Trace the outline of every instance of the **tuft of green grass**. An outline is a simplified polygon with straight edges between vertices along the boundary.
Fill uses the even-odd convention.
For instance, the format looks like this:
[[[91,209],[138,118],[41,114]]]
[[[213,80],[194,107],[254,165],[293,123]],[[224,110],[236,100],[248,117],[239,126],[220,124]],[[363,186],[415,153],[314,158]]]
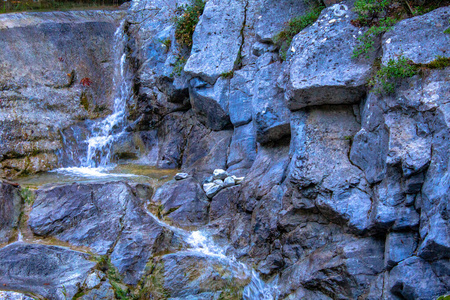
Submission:
[[[284,30],[275,35],[274,40],[275,44],[280,48],[280,56],[282,60],[286,60],[288,50],[293,39],[295,35],[296,35],[304,29],[315,22],[319,17],[321,12],[325,7],[321,5],[312,9],[304,15],[292,18],[287,24]]]
[[[445,30],[444,31],[445,34],[450,34],[450,27]]]
[[[375,92],[380,93],[384,92],[388,94],[393,93],[395,89],[397,79],[406,78],[412,77],[418,73],[418,66],[412,63],[411,61],[404,57],[400,57],[396,60],[393,59],[388,61],[387,65],[382,65],[374,77],[370,80],[369,85],[372,86],[376,86]]]
[[[176,28],[175,32],[175,36],[176,40],[181,47],[185,47],[190,48],[193,42],[192,38],[195,28],[199,21],[199,19],[203,12],[206,3],[202,0],[192,0],[192,4],[188,5],[181,6],[180,9],[182,11],[182,15],[176,18],[175,19]]]
[[[19,194],[20,192],[20,195],[26,204],[33,205],[35,199],[35,195],[33,191],[28,188],[24,187],[26,188],[21,188]]]
[[[357,45],[353,51],[353,58],[357,58],[361,56],[361,55],[365,55],[366,59],[370,57],[370,53],[375,50],[374,45],[376,39],[386,32],[392,28],[392,26],[398,21],[391,18],[387,18],[380,21],[379,25],[375,25],[371,27],[362,35],[357,39]]]
[[[355,11],[358,15],[358,22],[362,25],[369,25],[373,19],[380,17],[381,15],[385,13],[391,3],[391,0],[357,0],[354,5],[353,11]]]
[[[178,56],[174,65],[173,66],[173,70],[171,75],[172,77],[175,75],[180,76],[182,73],[184,69],[184,67],[188,59],[183,56]]]
[[[158,40],[161,44],[165,46],[167,52],[169,50],[172,42],[169,38],[165,39],[162,39]]]
[[[422,64],[421,66],[426,68],[433,69],[442,69],[450,66],[450,57],[437,56],[436,59],[431,62],[427,64]]]
[[[221,77],[226,79],[231,78],[234,76],[234,70],[232,70],[228,72],[225,72],[220,75]]]

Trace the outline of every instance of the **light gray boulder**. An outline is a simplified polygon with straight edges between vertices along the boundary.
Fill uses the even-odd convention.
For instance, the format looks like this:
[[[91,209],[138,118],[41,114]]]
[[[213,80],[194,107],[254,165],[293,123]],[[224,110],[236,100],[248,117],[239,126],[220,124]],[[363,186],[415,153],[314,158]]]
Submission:
[[[213,173],[213,177],[214,179],[218,179],[223,180],[229,176],[227,172],[225,170],[221,169],[215,169]]]
[[[386,65],[389,60],[395,60],[400,56],[404,57],[418,64],[425,64],[434,60],[439,56],[446,57],[450,57],[450,35],[443,32],[448,26],[450,19],[450,7],[447,6],[436,9],[429,13],[404,20],[398,23],[384,35],[382,40],[383,52],[382,63]]]
[[[205,183],[203,186],[203,188],[208,198],[210,198],[210,199],[216,195],[223,187],[223,185],[219,185],[213,182],[214,183]]]
[[[328,104],[346,104],[359,102],[365,93],[365,85],[370,77],[374,56],[370,59],[352,59],[353,51],[357,44],[357,38],[363,33],[363,29],[353,26],[350,21],[356,18],[356,13],[352,12],[348,0],[324,9],[317,21],[294,37],[288,55],[289,65],[288,76],[285,96],[290,110],[296,110],[308,106]]]
[[[229,176],[230,177],[227,177],[224,181],[224,187],[227,188],[225,187],[230,187],[235,185],[235,180],[234,178]]]
[[[185,173],[177,173],[174,177],[175,180],[181,180],[185,179],[189,177],[189,174]]]
[[[221,74],[232,71],[237,59],[243,39],[241,35],[245,20],[245,8],[246,4],[242,1],[236,0],[212,0],[207,2],[203,13],[193,35],[193,44],[190,56],[183,70],[192,77],[199,77],[211,84],[214,84]]]

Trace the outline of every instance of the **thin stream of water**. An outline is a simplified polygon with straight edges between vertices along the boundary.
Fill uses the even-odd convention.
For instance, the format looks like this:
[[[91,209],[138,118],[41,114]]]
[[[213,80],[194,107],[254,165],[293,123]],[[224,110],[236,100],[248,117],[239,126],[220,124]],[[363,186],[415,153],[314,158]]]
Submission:
[[[125,19],[117,29],[114,35],[115,41],[115,61],[119,62],[115,69],[115,73],[113,77],[113,85],[116,89],[114,100],[114,104],[113,113],[100,121],[92,122],[89,126],[90,136],[85,140],[80,142],[87,145],[86,156],[80,159],[79,166],[73,166],[54,170],[64,174],[91,177],[102,177],[111,176],[111,174],[104,174],[115,167],[111,162],[111,152],[113,144],[124,134],[127,122],[127,116],[126,103],[132,96],[132,90],[133,74],[128,66],[125,48],[127,43],[128,38],[125,33]],[[76,157],[76,151],[72,149],[65,141],[66,139],[63,134],[63,139],[68,157],[71,157],[73,162],[77,161]]]

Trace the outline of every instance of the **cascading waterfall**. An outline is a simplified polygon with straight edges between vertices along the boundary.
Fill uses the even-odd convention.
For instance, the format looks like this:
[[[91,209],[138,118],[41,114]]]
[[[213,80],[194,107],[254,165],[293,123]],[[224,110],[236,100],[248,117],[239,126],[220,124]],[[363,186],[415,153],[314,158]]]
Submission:
[[[101,121],[93,122],[88,126],[91,135],[82,143],[86,144],[86,156],[81,158],[79,166],[63,168],[56,170],[59,172],[80,175],[91,175],[101,177],[103,172],[115,167],[110,164],[112,147],[114,143],[124,134],[127,123],[127,113],[126,106],[127,102],[132,96],[133,72],[131,71],[127,62],[126,49],[128,39],[125,28],[126,24],[124,19],[114,34],[115,44],[115,55],[114,60],[119,62],[115,68],[115,73],[113,77],[113,84],[115,91],[113,113]],[[74,157],[73,152],[70,156]]]

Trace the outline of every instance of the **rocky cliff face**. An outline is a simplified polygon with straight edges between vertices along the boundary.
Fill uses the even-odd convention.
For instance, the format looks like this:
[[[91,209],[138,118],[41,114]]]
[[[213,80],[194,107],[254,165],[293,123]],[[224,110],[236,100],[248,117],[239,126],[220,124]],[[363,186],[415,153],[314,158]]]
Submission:
[[[248,278],[238,278],[219,258],[190,253],[181,229],[206,229],[219,241],[227,245],[227,254],[253,267],[266,280],[278,279],[278,299],[434,299],[450,291],[449,158],[449,67],[434,69],[424,67],[419,74],[396,82],[393,93],[380,93],[366,86],[380,61],[385,64],[392,58],[405,57],[416,64],[427,64],[439,57],[450,57],[450,35],[445,33],[450,21],[450,7],[442,7],[426,14],[401,21],[376,41],[376,49],[369,57],[352,58],[357,41],[367,28],[355,27],[351,0],[324,9],[318,20],[295,36],[287,54],[287,61],[281,61],[273,37],[291,17],[306,12],[307,6],[297,1],[209,0],[195,30],[191,53],[180,75],[175,70],[179,54],[172,18],[186,1],[134,1],[127,14],[128,32],[133,42],[131,58],[137,66],[134,98],[128,104],[130,132],[115,150],[117,155],[133,151],[137,143],[145,149],[142,160],[159,167],[180,168],[191,176],[186,179],[169,182],[155,190],[127,183],[81,184],[39,189],[28,223],[35,235],[55,238],[76,246],[88,247],[103,258],[94,268],[89,257],[68,249],[64,258],[81,269],[69,284],[69,292],[84,291],[82,300],[97,295],[109,300],[123,290],[139,299],[232,299],[238,297],[229,282],[248,283]],[[241,185],[225,188],[209,200],[204,193],[203,184],[217,167],[246,178]],[[39,283],[23,285],[26,266],[22,264],[15,269],[20,282],[0,277],[11,289],[50,297],[48,290],[39,290]],[[16,243],[0,249],[0,260],[11,261],[13,254],[31,245]],[[50,259],[59,250],[46,245],[42,259]],[[163,223],[147,212],[148,208],[174,228]],[[59,291],[50,274],[49,285]]]
[[[83,119],[105,116],[112,111],[114,89],[113,85],[114,63],[114,34],[125,11],[76,11],[70,12],[29,13],[6,14],[0,16],[0,67],[0,120],[2,125],[0,129],[0,177],[10,177],[23,172],[34,173],[55,168],[59,162],[55,152],[63,147],[61,132]],[[89,78],[84,84],[80,83],[83,78]]]

